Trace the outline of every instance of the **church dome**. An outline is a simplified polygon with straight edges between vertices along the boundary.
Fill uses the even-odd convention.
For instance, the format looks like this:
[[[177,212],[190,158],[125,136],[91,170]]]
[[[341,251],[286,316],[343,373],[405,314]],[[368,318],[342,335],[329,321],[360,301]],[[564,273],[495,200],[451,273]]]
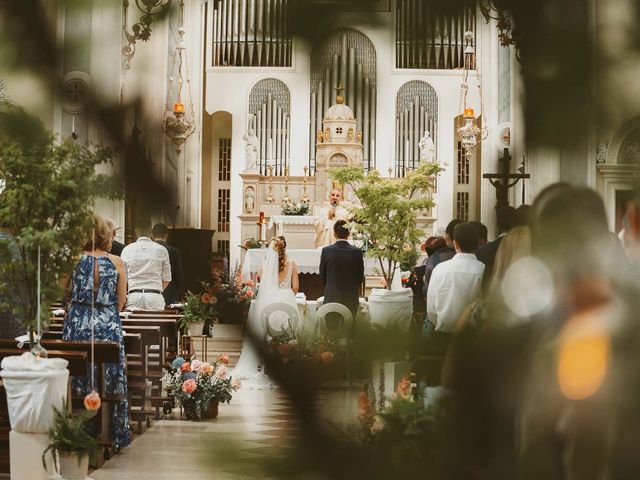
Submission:
[[[353,111],[350,107],[343,103],[338,103],[331,106],[327,111],[324,120],[355,120],[355,117]]]

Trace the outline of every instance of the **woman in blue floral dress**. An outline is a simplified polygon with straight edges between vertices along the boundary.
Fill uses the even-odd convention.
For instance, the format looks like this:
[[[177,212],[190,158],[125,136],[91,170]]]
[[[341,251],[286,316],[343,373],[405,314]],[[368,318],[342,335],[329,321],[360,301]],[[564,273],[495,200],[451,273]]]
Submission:
[[[124,400],[113,403],[112,421],[113,427],[113,439],[117,450],[128,445],[130,440],[128,403],[127,399],[127,384],[123,335],[119,313],[124,307],[126,300],[126,272],[123,260],[108,253],[111,247],[112,237],[110,230],[102,218],[96,216],[94,220],[94,240],[90,239],[84,246],[84,253],[76,267],[71,280],[71,293],[63,330],[63,339],[69,341],[78,340],[91,341],[92,295],[93,297],[94,337],[96,341],[108,341],[119,342],[119,363],[106,365],[105,379],[106,395],[118,395]],[[74,377],[72,384],[73,395],[84,396],[92,390],[91,377]],[[95,385],[97,390],[97,378],[95,377]]]

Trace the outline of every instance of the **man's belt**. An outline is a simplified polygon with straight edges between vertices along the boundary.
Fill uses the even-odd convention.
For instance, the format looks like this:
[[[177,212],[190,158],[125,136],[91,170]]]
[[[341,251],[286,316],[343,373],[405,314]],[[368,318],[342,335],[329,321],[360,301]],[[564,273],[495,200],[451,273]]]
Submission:
[[[129,294],[134,293],[149,293],[162,294],[162,291],[153,289],[133,289],[128,291]]]

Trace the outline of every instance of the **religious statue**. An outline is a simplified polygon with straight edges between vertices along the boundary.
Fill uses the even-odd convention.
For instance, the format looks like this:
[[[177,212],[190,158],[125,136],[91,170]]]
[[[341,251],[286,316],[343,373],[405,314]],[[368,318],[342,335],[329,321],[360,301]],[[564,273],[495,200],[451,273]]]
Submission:
[[[353,139],[353,128],[349,128],[347,132],[347,138],[350,143]]]
[[[243,138],[245,142],[245,149],[246,169],[245,171],[249,172],[253,172],[257,171],[257,161],[258,153],[259,141],[253,129],[249,129],[244,135]]]
[[[322,143],[323,141],[323,134],[321,130],[318,130],[317,133],[317,143]]]
[[[362,131],[358,131],[356,136],[358,143],[362,143],[362,140],[363,136]]]
[[[253,213],[255,206],[255,190],[253,186],[248,186],[245,191],[245,213],[249,214]]]
[[[336,240],[333,230],[334,225],[337,220],[348,220],[348,211],[343,207],[339,205],[342,200],[342,194],[341,190],[337,188],[333,188],[330,193],[329,200],[329,207],[323,209],[319,217],[314,223],[316,231],[315,248],[321,248],[333,244]]]
[[[420,162],[435,162],[436,158],[436,151],[434,143],[430,136],[428,129],[420,140],[418,145],[420,152]]]
[[[325,130],[324,135],[324,139],[327,141],[331,140],[330,139],[330,129],[327,127]]]

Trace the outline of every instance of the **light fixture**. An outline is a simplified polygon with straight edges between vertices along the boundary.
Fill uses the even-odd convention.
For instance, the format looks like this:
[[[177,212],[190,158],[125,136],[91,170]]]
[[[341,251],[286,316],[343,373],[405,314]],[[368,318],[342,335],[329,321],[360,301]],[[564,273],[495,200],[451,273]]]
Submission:
[[[464,40],[466,44],[464,51],[465,59],[461,86],[460,103],[461,121],[456,130],[457,134],[461,137],[461,144],[464,150],[466,157],[470,155],[472,150],[482,142],[488,136],[488,131],[486,128],[479,126],[474,109],[467,104],[467,95],[469,88],[469,71],[475,68],[480,101],[480,117],[485,120],[484,115],[480,73],[475,62],[474,33],[468,30],[464,35]]]
[[[177,153],[180,154],[186,141],[195,131],[195,114],[190,86],[189,70],[184,37],[186,33],[184,26],[184,1],[180,2],[180,10],[181,25],[177,32],[178,36],[176,46],[173,53],[169,81],[169,97],[175,98],[175,102],[169,114],[169,103],[165,104],[165,120],[163,124],[163,131],[174,143]],[[177,82],[174,76],[177,75]]]

